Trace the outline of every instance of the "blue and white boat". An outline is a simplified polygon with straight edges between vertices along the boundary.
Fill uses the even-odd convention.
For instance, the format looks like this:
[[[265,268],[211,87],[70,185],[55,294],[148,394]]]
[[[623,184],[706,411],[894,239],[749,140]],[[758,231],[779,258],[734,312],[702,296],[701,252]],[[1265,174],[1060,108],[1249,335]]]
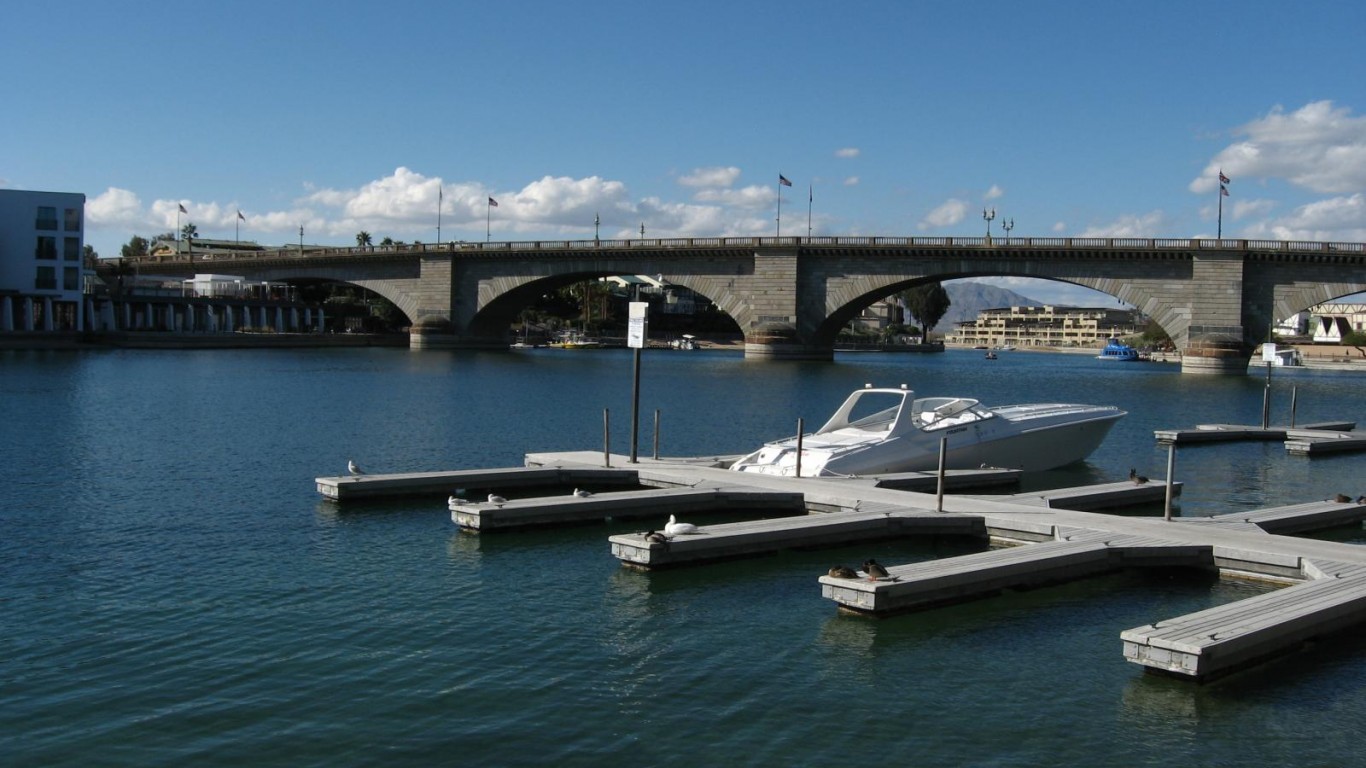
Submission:
[[[1138,361],[1141,359],[1138,351],[1131,347],[1112,337],[1108,341],[1106,345],[1097,357],[1102,360],[1125,361]]]

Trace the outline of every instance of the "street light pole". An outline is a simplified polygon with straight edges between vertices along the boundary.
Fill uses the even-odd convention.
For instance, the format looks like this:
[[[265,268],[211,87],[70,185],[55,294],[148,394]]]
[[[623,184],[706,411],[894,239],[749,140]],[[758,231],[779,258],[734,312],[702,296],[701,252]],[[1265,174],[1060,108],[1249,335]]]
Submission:
[[[994,208],[989,209],[983,208],[983,217],[986,223],[986,242],[989,246],[991,242],[990,227],[990,222],[996,217],[996,212]]]
[[[303,246],[304,228],[302,223],[299,228],[299,247],[300,257],[303,253]]]
[[[1010,236],[1010,232],[1014,227],[1013,218],[1009,220],[1003,220],[1002,227],[1005,232],[1005,236],[1008,241]]]
[[[597,244],[599,240],[599,233],[600,219],[599,215],[595,212],[595,219],[594,223],[595,227],[595,244]]]

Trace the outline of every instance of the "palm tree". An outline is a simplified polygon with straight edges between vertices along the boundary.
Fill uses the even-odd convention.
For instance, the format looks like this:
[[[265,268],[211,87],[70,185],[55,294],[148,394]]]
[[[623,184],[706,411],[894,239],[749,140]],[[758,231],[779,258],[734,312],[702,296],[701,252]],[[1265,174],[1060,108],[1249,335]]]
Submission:
[[[356,236],[356,242],[359,247],[369,247],[372,243],[372,235],[366,231],[360,231]]]
[[[193,239],[197,237],[197,227],[193,222],[188,222],[182,227],[181,231],[182,237],[186,239]]]

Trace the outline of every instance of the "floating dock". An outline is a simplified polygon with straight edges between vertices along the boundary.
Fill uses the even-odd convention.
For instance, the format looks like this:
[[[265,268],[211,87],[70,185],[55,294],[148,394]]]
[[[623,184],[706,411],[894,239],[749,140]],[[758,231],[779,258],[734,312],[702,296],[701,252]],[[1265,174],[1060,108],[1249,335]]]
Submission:
[[[1225,424],[1203,424],[1191,429],[1172,429],[1154,430],[1155,439],[1160,444],[1188,445],[1216,442],[1249,441],[1285,441],[1287,452],[1306,455],[1335,451],[1366,450],[1366,437],[1354,433],[1355,422],[1322,422],[1299,427],[1277,426],[1262,427],[1258,426]]]
[[[637,462],[591,452],[528,455],[526,468],[350,478],[318,478],[318,490],[331,499],[380,498],[393,494],[446,493],[455,488],[527,488],[533,494],[503,502],[452,500],[447,508],[461,530],[489,531],[608,518],[651,520],[647,528],[661,530],[670,514],[680,517],[723,510],[753,510],[767,519],[699,526],[693,534],[648,538],[643,531],[609,537],[611,552],[626,566],[645,569],[679,566],[795,548],[840,545],[914,535],[965,535],[983,537],[1000,548],[922,563],[886,565],[891,576],[878,580],[815,574],[822,595],[849,613],[879,617],[1136,567],[1200,567],[1231,577],[1258,579],[1289,587],[1184,617],[1166,618],[1121,633],[1125,658],[1150,670],[1197,680],[1212,679],[1271,656],[1294,650],[1309,639],[1366,621],[1366,548],[1338,542],[1288,537],[1283,533],[1358,523],[1366,517],[1366,503],[1323,501],[1203,518],[1105,515],[1090,510],[1156,501],[1167,493],[1164,481],[1114,483],[998,496],[938,495],[885,487],[878,478],[796,478],[732,472],[715,459],[643,459]],[[592,495],[571,495],[566,487],[593,486]],[[892,477],[889,484],[924,483],[924,478]],[[979,482],[1002,482],[1000,474],[979,474]]]

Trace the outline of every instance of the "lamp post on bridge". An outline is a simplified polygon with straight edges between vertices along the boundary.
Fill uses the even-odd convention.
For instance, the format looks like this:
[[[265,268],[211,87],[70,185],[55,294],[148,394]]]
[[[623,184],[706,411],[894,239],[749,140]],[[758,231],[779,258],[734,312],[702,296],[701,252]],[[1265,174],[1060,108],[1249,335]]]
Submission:
[[[1010,232],[1014,227],[1013,218],[1008,220],[1003,220],[1002,227],[1005,233],[1005,237],[1008,241],[1010,237]]]
[[[303,253],[303,246],[304,228],[302,223],[299,228],[299,253],[301,257]]]
[[[595,219],[594,223],[595,229],[595,238],[594,236],[595,245],[597,245],[599,241],[599,236],[600,216],[595,212]]]
[[[989,209],[983,208],[983,217],[986,223],[986,244],[991,245],[990,222],[996,217],[996,212],[994,208]]]

